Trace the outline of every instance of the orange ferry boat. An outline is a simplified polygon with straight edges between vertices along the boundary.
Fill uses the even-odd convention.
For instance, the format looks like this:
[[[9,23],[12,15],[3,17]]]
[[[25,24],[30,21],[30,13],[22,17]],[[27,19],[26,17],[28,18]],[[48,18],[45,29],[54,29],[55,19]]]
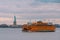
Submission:
[[[24,24],[22,28],[22,31],[29,32],[29,31],[32,32],[55,32],[56,27],[51,23],[45,23],[41,21],[36,21],[38,22],[32,23]]]

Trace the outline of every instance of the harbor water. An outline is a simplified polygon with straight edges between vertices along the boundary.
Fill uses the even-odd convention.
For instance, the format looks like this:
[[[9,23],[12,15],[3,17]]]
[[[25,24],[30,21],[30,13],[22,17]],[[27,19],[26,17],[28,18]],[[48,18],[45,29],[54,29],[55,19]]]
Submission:
[[[0,28],[0,40],[60,40],[60,28],[57,28],[55,32],[24,32],[20,31],[23,29],[19,28]]]

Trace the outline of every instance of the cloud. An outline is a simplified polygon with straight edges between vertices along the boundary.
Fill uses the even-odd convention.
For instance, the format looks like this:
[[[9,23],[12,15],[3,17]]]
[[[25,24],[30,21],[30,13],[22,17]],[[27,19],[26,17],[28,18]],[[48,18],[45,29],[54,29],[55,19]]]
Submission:
[[[43,2],[47,3],[51,2],[49,3],[60,3],[60,0],[34,0],[38,2]]]
[[[60,11],[60,4],[59,3],[57,4],[57,3],[42,3],[42,2],[41,3],[39,2],[39,3],[36,0],[25,0],[25,1],[24,0],[15,0],[15,1],[14,0],[6,0],[6,1],[3,0],[3,1],[0,3],[0,12],[4,12],[4,13],[30,13],[31,12],[31,13],[39,12],[40,11],[41,12],[41,11],[45,11],[46,10],[47,11],[47,10],[55,10],[55,11],[57,10]],[[35,3],[34,5],[33,3]],[[39,0],[38,0],[39,1]],[[40,1],[41,1],[41,0]],[[33,5],[32,4],[33,4]],[[37,5],[36,4],[37,4]],[[34,6],[35,5],[35,6]]]
[[[21,21],[21,23],[27,23],[24,21],[27,21],[31,19],[43,19],[47,18],[45,19],[51,18],[49,19],[56,18],[60,18],[60,1],[58,0],[0,0],[0,15],[1,19],[6,19],[4,22],[6,22],[8,24],[6,21],[8,21],[6,20],[10,18],[11,19],[13,20],[7,20],[9,21],[7,22],[12,21],[13,21],[14,14],[17,18],[17,21],[19,25]],[[3,21],[0,22],[1,24],[2,22]],[[13,22],[11,22],[11,23],[12,23]]]

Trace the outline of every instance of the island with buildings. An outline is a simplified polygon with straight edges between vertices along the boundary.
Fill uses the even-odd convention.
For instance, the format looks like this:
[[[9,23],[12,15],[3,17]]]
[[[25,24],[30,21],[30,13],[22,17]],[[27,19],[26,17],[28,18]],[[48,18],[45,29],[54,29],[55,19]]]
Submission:
[[[16,22],[16,16],[14,16],[14,20],[12,25],[2,24],[0,24],[0,28],[22,28],[22,25],[18,25]]]
[[[16,21],[16,16],[14,16],[14,20],[12,25],[2,24],[0,24],[0,28],[22,28],[23,25],[18,25]],[[60,24],[53,24],[58,28],[60,28]]]

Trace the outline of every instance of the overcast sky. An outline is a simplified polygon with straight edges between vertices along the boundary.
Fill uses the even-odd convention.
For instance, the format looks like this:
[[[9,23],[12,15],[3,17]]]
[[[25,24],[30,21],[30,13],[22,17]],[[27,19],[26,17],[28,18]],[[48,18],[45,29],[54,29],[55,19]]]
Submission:
[[[0,24],[12,24],[13,22],[13,20],[14,14],[17,18],[17,24],[21,24],[25,23],[31,19],[32,20],[33,20],[37,19],[35,20],[40,19],[38,20],[47,19],[53,19],[60,20],[60,0],[0,0]]]

